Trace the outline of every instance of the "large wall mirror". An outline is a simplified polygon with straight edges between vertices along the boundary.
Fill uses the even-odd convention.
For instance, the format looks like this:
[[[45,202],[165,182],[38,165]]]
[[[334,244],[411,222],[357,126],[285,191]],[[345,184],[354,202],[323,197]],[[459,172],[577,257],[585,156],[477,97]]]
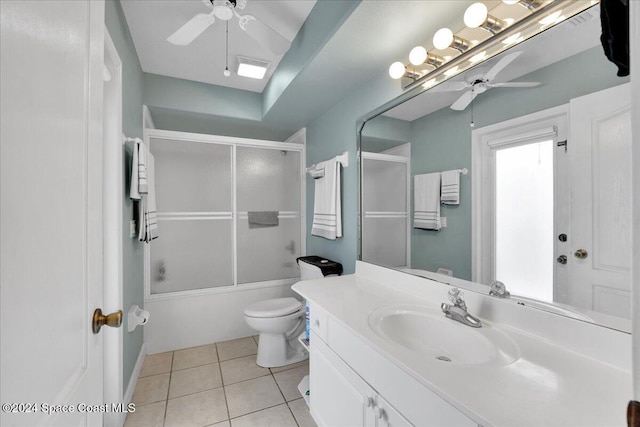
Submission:
[[[631,127],[629,77],[617,77],[617,67],[606,59],[601,44],[598,5],[408,100],[393,102],[369,115],[360,131],[361,176],[360,223],[360,260],[488,293],[491,282],[501,281],[512,294],[509,301],[630,332],[631,302]]]

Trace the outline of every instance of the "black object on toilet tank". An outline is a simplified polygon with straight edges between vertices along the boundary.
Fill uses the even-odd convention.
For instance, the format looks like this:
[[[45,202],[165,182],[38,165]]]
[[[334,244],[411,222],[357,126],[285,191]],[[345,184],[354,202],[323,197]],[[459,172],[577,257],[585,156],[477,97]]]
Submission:
[[[298,257],[296,260],[298,264],[302,261],[315,266],[319,268],[324,276],[333,275],[341,275],[343,272],[343,268],[342,264],[328,259],[313,255],[309,256]]]

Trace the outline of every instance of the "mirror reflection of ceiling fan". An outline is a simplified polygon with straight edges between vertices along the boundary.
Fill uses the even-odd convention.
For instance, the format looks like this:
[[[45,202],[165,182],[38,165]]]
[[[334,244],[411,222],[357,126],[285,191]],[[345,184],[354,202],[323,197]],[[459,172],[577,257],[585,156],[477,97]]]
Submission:
[[[290,42],[280,34],[266,25],[250,14],[241,15],[240,13],[246,6],[247,0],[202,0],[205,5],[212,10],[208,13],[200,13],[196,15],[175,32],[166,39],[174,45],[187,46],[215,22],[216,18],[224,21],[228,21],[234,17],[238,18],[240,28],[276,55],[283,55],[290,48]]]
[[[521,87],[534,87],[541,84],[538,82],[515,82],[493,83],[496,76],[523,52],[517,51],[505,56],[483,75],[474,75],[467,81],[459,81],[445,82],[435,88],[438,91],[460,91],[465,89],[469,89],[458,98],[449,108],[460,111],[465,109],[474,99],[478,95],[483,93],[490,88]]]

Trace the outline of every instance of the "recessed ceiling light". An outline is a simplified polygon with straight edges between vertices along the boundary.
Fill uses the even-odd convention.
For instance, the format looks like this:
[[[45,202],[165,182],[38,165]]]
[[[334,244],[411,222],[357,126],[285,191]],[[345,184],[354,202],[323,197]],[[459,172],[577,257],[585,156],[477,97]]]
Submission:
[[[270,64],[269,62],[238,56],[238,65],[237,74],[240,76],[257,79],[263,79]]]

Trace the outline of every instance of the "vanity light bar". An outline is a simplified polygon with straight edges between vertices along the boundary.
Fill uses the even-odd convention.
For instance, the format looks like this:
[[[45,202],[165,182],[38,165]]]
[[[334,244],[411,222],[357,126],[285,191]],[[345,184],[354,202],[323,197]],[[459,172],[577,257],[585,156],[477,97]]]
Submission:
[[[547,29],[552,27],[597,4],[599,0],[584,1],[542,0],[502,0],[506,5],[519,4],[532,12],[517,20],[513,18],[499,19],[489,14],[485,4],[475,3],[468,8],[472,10],[469,14],[465,13],[465,23],[475,28],[484,28],[490,36],[484,40],[474,44],[456,35],[447,28],[440,29],[434,36],[434,47],[439,50],[450,48],[457,50],[461,53],[453,58],[445,57],[425,50],[426,56],[416,47],[412,52],[421,52],[419,56],[413,55],[412,64],[394,63],[388,72],[393,79],[400,79],[403,88],[408,89],[422,85],[426,88],[433,86],[458,74]],[[550,24],[540,25],[541,20],[555,13],[559,17]],[[415,57],[425,59],[422,64],[416,64]],[[423,64],[430,66],[433,69],[421,69]],[[393,74],[391,68],[396,68]]]

